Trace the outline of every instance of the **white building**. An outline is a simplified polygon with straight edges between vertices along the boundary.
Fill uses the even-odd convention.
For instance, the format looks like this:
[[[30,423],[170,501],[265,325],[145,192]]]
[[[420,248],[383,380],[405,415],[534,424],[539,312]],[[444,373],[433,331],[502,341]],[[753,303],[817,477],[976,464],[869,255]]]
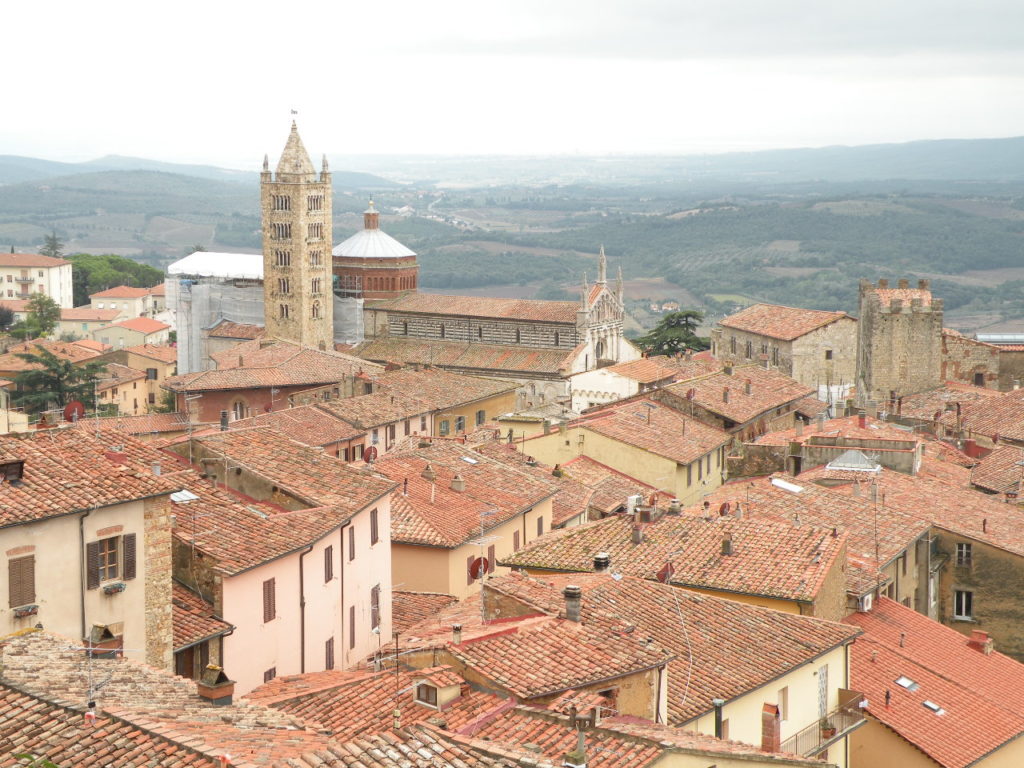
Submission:
[[[48,295],[62,308],[73,308],[72,267],[71,261],[35,254],[25,254],[9,253],[0,256],[0,300],[27,300],[34,294],[42,293]]]

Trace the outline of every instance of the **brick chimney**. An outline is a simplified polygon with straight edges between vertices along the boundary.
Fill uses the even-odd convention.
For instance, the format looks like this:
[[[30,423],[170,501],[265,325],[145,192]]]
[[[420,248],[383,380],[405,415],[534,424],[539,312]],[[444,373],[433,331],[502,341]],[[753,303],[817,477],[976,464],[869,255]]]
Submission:
[[[639,544],[643,542],[643,531],[642,527],[638,526],[632,527],[631,540],[633,544]]]
[[[862,409],[858,411],[858,426],[861,430],[867,428],[867,419],[865,410]]]
[[[724,375],[732,375],[733,371],[733,367],[732,363],[726,363],[723,368]]]
[[[580,621],[582,589],[578,586],[572,585],[567,585],[562,592],[565,599],[565,609],[566,619],[576,622]]]
[[[731,534],[726,534],[723,538],[721,544],[721,552],[723,556],[728,556],[733,554],[733,544]]]
[[[452,644],[457,645],[461,644],[462,640],[462,628],[461,624],[452,624]]]
[[[746,378],[744,384],[745,395],[750,395],[752,391],[752,385],[751,380],[748,378]]]
[[[762,710],[762,733],[761,750],[765,752],[776,753],[781,751],[781,742],[780,715],[779,708],[776,704],[764,703]]]
[[[993,641],[990,635],[986,632],[979,630],[972,630],[968,642],[968,646],[985,654],[990,655],[994,649]]]
[[[197,683],[197,692],[199,696],[218,706],[226,706],[231,704],[235,683],[228,679],[222,668],[209,663],[203,671]]]
[[[429,482],[434,482],[436,479],[436,474],[432,468],[431,464],[427,463],[424,468],[421,474],[421,477]]]

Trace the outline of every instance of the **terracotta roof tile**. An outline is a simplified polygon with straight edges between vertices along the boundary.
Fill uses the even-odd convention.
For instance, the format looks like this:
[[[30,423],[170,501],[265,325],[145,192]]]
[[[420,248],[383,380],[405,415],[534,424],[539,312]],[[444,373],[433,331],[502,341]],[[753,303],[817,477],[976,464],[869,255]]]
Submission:
[[[122,285],[95,293],[89,295],[90,299],[123,298],[140,298],[149,295],[149,288],[139,288]]]
[[[370,394],[321,402],[318,407],[335,419],[340,420],[363,432],[367,430],[409,419],[418,419],[419,416],[429,414],[431,410],[430,406],[417,396],[392,390],[379,390]]]
[[[242,430],[265,427],[273,430],[291,439],[308,446],[323,446],[355,438],[365,434],[364,430],[356,429],[346,420],[342,419],[325,404],[318,403],[272,411],[248,418],[235,420],[229,424],[229,430]]]
[[[172,593],[173,643],[175,652],[208,639],[227,633],[233,629],[232,625],[215,616],[212,604],[182,585],[175,582]]]
[[[766,336],[782,340],[791,341],[843,318],[854,319],[845,313],[813,310],[768,304],[755,304],[721,320],[719,324],[725,327]]]
[[[998,436],[1020,441],[1024,441],[1024,389],[1013,390],[966,404],[961,409],[961,426],[970,434],[978,434],[990,437]],[[956,427],[956,413],[949,412],[943,415],[943,423],[951,427]]]
[[[970,473],[970,482],[976,486],[997,493],[1004,494],[1008,492],[1020,493],[1024,469],[1024,449],[1018,446],[1010,445],[1000,445],[978,463]]]
[[[73,321],[78,322],[95,321],[108,323],[112,321],[120,314],[118,310],[114,309],[95,309],[88,305],[80,307],[72,308],[63,308],[60,312],[60,319],[63,321]]]
[[[854,613],[844,621],[862,628],[866,634],[856,640],[851,651],[851,687],[867,695],[868,713],[944,767],[961,768],[974,764],[1024,732],[1024,666],[998,652],[987,654],[969,645],[969,638],[883,596],[869,613]],[[913,691],[894,682],[903,675],[918,685]],[[925,706],[926,700],[942,708],[942,715]],[[886,692],[892,699],[886,704]]]
[[[172,363],[177,361],[177,348],[169,345],[163,345],[143,344],[125,348],[125,351],[138,355],[157,360],[166,363]]]
[[[439,411],[514,392],[519,386],[518,382],[486,377],[462,375],[438,369],[418,370],[406,369],[386,372],[378,379],[377,384],[383,392],[412,395],[426,404],[430,410]]]
[[[884,306],[890,304],[892,300],[898,299],[908,306],[913,299],[921,299],[926,306],[931,303],[932,295],[929,289],[910,288],[890,288],[886,289],[878,288],[873,288],[870,292],[877,296]]]
[[[673,378],[689,378],[714,372],[721,369],[722,364],[716,360],[698,360],[665,356],[654,356],[621,363],[601,369],[645,384],[649,384]]]
[[[414,592],[399,590],[392,590],[392,623],[394,631],[404,633],[407,628],[424,620],[438,612],[439,610],[457,602],[457,598],[451,595],[440,593]]]
[[[610,555],[612,571],[654,581],[669,562],[674,572],[670,580],[677,585],[812,602],[838,558],[845,558],[845,533],[833,538],[831,530],[753,517],[717,516],[717,512],[709,521],[696,515],[666,516],[642,526],[643,540],[639,545],[632,542],[633,517],[620,515],[553,532],[500,561],[502,565],[553,571],[592,572],[594,556],[602,551]],[[722,555],[722,541],[728,537],[732,544],[732,555]]]
[[[231,338],[243,340],[253,340],[262,337],[265,333],[265,328],[259,325],[233,322],[225,319],[220,321],[209,329],[208,334],[211,337],[222,338]]]
[[[947,382],[943,387],[901,397],[898,412],[904,418],[926,421],[934,421],[937,413],[941,418],[949,410],[955,411],[957,402],[963,405],[988,400],[1000,394],[997,390],[974,386],[958,382]]]
[[[0,266],[5,267],[53,267],[67,265],[73,263],[65,259],[55,258],[39,254],[3,253],[0,256]]]
[[[780,407],[800,401],[814,392],[813,388],[801,384],[774,369],[769,370],[757,365],[733,367],[731,376],[724,371],[666,386],[663,390],[691,401],[707,410],[738,424],[743,424]],[[724,394],[728,388],[728,397]],[[747,393],[748,382],[750,389]]]
[[[38,368],[38,364],[28,362],[20,358],[17,354],[39,354],[39,349],[45,349],[59,358],[74,363],[86,362],[99,356],[100,352],[74,343],[38,339],[9,346],[6,353],[0,355],[0,370],[16,372]]]
[[[510,319],[534,322],[549,322],[575,325],[579,306],[576,301],[551,301],[443,295],[422,293],[410,293],[398,298],[376,302],[368,305],[367,309],[382,309],[394,314],[423,314]]]
[[[166,282],[161,282],[156,285],[149,288],[148,291],[150,295],[159,296],[166,296]]]
[[[105,370],[99,378],[97,389],[101,391],[120,386],[132,381],[142,380],[146,378],[146,373],[136,369],[116,363],[111,363],[107,362],[105,366]]]
[[[442,341],[433,341],[388,337],[383,337],[367,341],[354,347],[352,353],[367,360],[405,365],[414,364],[473,371],[493,370],[542,374],[557,376],[568,370],[576,351],[567,351],[563,349],[539,348]]]
[[[112,345],[107,344],[91,339],[79,339],[70,343],[74,346],[99,353],[102,353],[112,349]]]
[[[130,435],[145,435],[157,433],[186,431],[189,427],[189,422],[186,414],[180,413],[151,413],[135,416],[120,416],[95,418],[89,417],[75,422],[74,427],[86,431],[95,431],[98,427],[102,430],[111,430]],[[196,429],[206,426],[201,424],[195,424]]]
[[[142,333],[147,335],[172,328],[168,324],[146,317],[135,317],[106,326],[98,330],[103,330],[109,328],[124,328]]]

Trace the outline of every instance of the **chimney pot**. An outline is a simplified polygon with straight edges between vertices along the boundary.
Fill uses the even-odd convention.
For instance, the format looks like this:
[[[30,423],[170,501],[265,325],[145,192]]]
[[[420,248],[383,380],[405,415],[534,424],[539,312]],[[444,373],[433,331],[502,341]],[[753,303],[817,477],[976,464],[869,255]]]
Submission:
[[[634,526],[631,535],[631,539],[633,544],[637,545],[643,542],[643,529],[639,526]]]
[[[723,387],[722,400],[725,404],[729,402],[729,387]]]
[[[465,492],[465,480],[461,476],[457,474],[452,479],[450,488],[454,491],[459,492]]]
[[[731,535],[727,535],[722,539],[721,548],[721,552],[723,556],[728,556],[733,554],[733,544],[732,540]]]
[[[421,477],[429,482],[435,482],[436,478],[436,474],[432,468],[431,464],[427,463],[424,468],[421,474]]]
[[[681,501],[677,498],[673,498],[670,502],[668,510],[668,514],[675,516],[681,514]]]
[[[797,419],[795,425],[795,435],[800,438],[803,435],[804,423],[802,420]]]
[[[224,431],[228,430],[228,411],[223,409],[220,413],[220,430]]]
[[[235,683],[228,678],[220,666],[209,664],[203,671],[197,683],[197,694],[218,706],[226,706],[231,704]]]
[[[462,640],[462,628],[461,624],[452,624],[452,644],[457,645],[461,644]]]
[[[731,376],[733,372],[733,366],[730,362],[724,365],[723,370],[724,374]]]
[[[748,377],[744,382],[745,394],[750,396],[752,389],[752,385],[751,381]]]
[[[575,622],[579,622],[580,618],[582,591],[580,587],[575,585],[568,585],[563,589],[563,594],[565,601],[565,607],[566,619]]]
[[[867,424],[866,411],[862,409],[858,411],[858,427],[861,429],[867,429]]]
[[[600,552],[595,555],[593,562],[594,570],[597,573],[604,573],[608,571],[610,567],[610,555],[606,552]]]

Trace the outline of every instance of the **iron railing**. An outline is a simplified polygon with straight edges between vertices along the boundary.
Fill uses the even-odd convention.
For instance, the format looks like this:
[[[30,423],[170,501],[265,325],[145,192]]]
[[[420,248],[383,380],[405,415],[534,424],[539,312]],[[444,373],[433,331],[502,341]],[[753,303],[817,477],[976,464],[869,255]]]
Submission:
[[[832,711],[824,718],[804,728],[781,743],[782,752],[809,757],[819,753],[864,723],[865,719],[862,709],[855,704],[840,707]]]

